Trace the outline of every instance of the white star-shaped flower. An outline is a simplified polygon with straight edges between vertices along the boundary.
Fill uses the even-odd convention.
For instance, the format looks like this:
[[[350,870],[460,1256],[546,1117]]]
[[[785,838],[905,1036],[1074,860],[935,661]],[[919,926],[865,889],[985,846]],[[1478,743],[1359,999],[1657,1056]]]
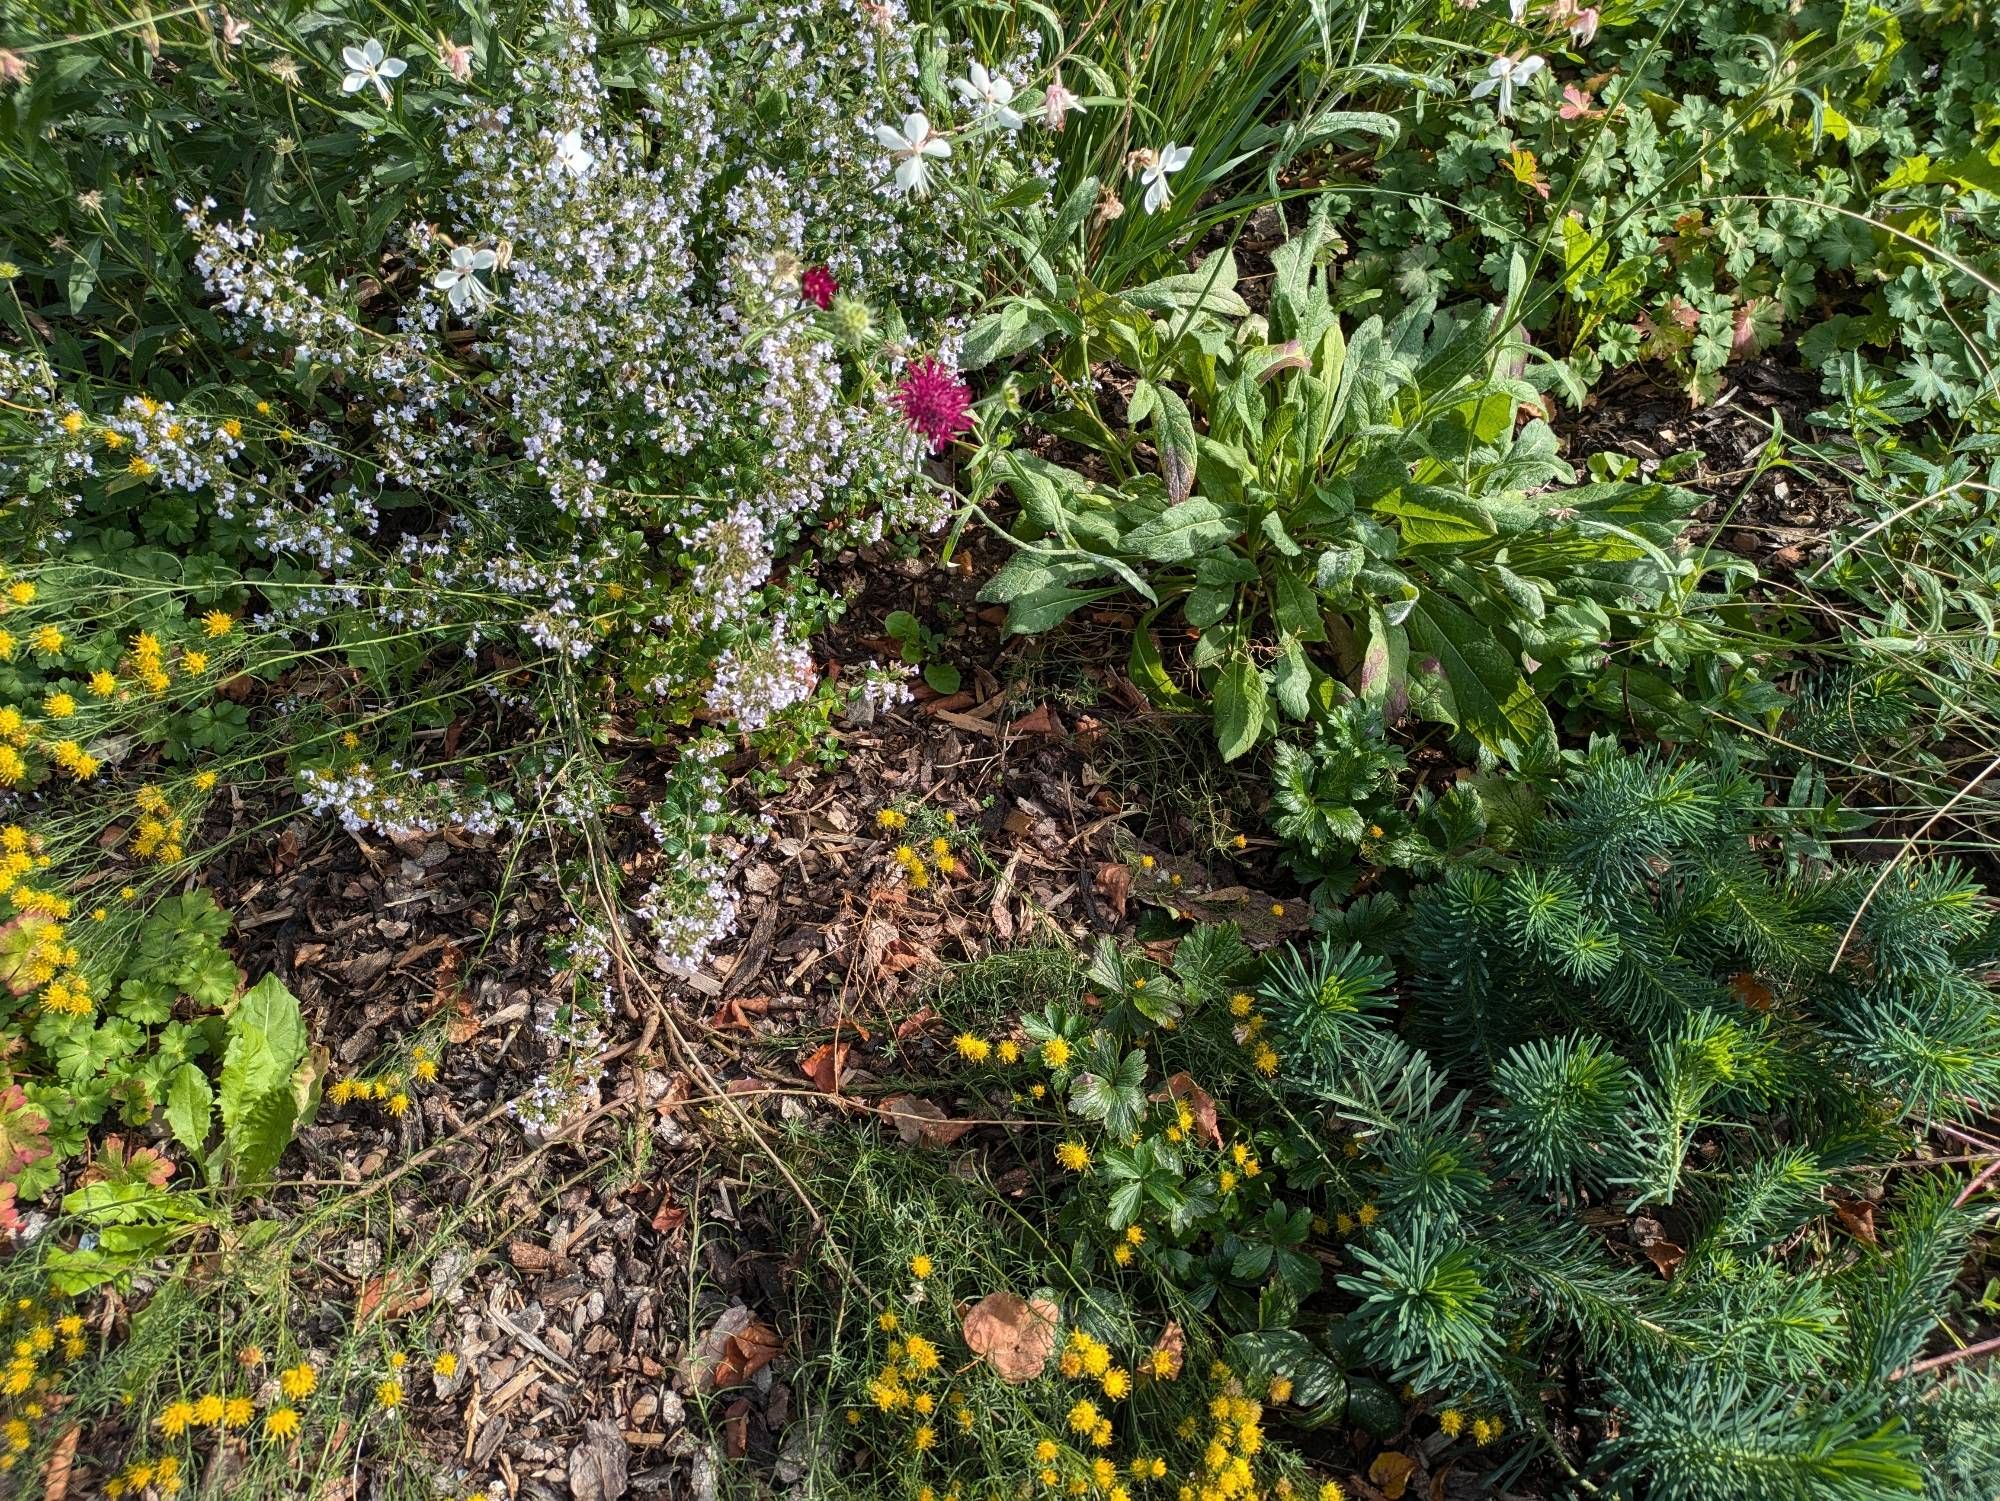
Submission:
[[[385,55],[383,44],[375,38],[369,38],[360,46],[346,46],[341,56],[348,71],[342,81],[342,92],[352,94],[370,84],[374,85],[384,105],[389,105],[392,99],[389,81],[401,76],[407,67],[405,60]]]

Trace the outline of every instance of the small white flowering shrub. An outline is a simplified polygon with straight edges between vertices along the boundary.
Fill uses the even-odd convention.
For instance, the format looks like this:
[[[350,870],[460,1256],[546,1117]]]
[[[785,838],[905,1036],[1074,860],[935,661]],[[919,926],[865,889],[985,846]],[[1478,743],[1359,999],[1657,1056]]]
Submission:
[[[0,925],[30,917],[41,947],[0,1004],[0,1041],[28,1036],[0,1074],[38,1081],[75,1049],[146,1051],[109,1013],[125,921],[46,932],[61,890],[126,884],[135,916],[202,865],[207,809],[259,782],[361,838],[513,840],[577,915],[550,955],[563,984],[539,1021],[554,1061],[520,1114],[543,1127],[587,1101],[616,954],[694,965],[734,921],[723,833],[756,834],[725,806],[717,756],[740,736],[782,755],[844,712],[865,717],[904,689],[895,673],[860,663],[825,681],[811,641],[842,606],[814,583],[817,552],[939,524],[950,496],[932,459],[974,428],[970,391],[955,373],[960,309],[977,292],[986,206],[1038,197],[1049,172],[1031,58],[983,57],[891,4],[701,2],[672,20],[558,0],[538,10],[416,4],[218,18],[191,12],[108,33],[54,3],[0,25],[0,194],[23,209],[1,225],[0,552],[9,569],[0,638],[0,811],[29,862],[60,852],[69,866],[0,896]],[[665,788],[644,821],[658,847],[623,892],[612,810],[628,802],[602,747],[660,745]],[[165,830],[136,848],[119,819],[145,787]],[[142,1119],[157,1098],[106,1099]]]

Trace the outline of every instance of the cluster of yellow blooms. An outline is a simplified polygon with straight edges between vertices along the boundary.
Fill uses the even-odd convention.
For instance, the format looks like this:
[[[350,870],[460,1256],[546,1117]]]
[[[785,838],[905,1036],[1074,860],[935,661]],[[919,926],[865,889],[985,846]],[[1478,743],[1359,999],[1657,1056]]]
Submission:
[[[401,1071],[388,1071],[371,1080],[341,1079],[329,1085],[326,1091],[326,1100],[335,1107],[363,1101],[378,1101],[391,1115],[399,1118],[407,1113],[412,1103],[410,1089],[435,1082],[439,1074],[438,1063],[427,1047],[420,1044],[412,1047],[409,1054],[410,1070],[407,1082]]]
[[[79,782],[91,780],[101,768],[101,760],[84,748],[84,739],[71,732],[72,721],[91,722],[95,716],[68,689],[56,688],[46,694],[39,705],[39,718],[32,719],[17,705],[0,706],[0,786],[18,786],[31,771],[23,752],[38,744],[50,762]],[[127,676],[100,666],[87,674],[87,689],[90,702],[127,701],[136,687],[157,698],[173,684],[164,645],[155,633],[141,630],[133,636],[128,655],[118,664]],[[25,649],[46,669],[61,665],[69,641],[60,625],[46,622],[20,633],[0,626],[0,662],[14,662]],[[32,581],[20,580],[8,585],[0,599],[0,616],[35,603],[40,591]],[[200,619],[201,637],[213,642],[230,635],[237,628],[233,615],[213,610]],[[201,678],[211,667],[210,650],[187,646],[181,652],[178,666],[187,678]]]
[[[891,853],[911,890],[925,890],[931,884],[932,876],[952,877],[959,873],[962,864],[954,850],[954,835],[957,823],[956,814],[948,810],[932,819],[931,826],[940,830],[927,840],[912,841],[902,836],[910,832],[910,816],[892,806],[878,810],[875,821],[877,829],[886,835],[899,837],[899,841]]]
[[[1499,1417],[1487,1415],[1469,1418],[1456,1407],[1448,1407],[1439,1414],[1439,1429],[1447,1438],[1455,1439],[1468,1432],[1476,1444],[1483,1447],[1493,1443],[1505,1433],[1505,1424]]]
[[[52,860],[42,849],[40,840],[18,824],[0,827],[0,894],[11,903],[25,944],[17,956],[10,984],[21,993],[44,986],[39,1005],[51,1014],[86,1016],[94,1009],[88,982],[78,967],[81,957],[65,926],[74,909],[72,901],[61,893],[29,885],[25,878],[48,867]]]
[[[1275,1076],[1280,1064],[1279,1055],[1264,1036],[1267,1020],[1256,1008],[1254,996],[1240,992],[1230,997],[1229,1008],[1235,1023],[1234,1033],[1239,1044],[1250,1051],[1252,1064],[1256,1071],[1267,1078]]]
[[[82,1319],[74,1315],[52,1317],[37,1299],[22,1297],[0,1308],[0,1337],[7,1339],[7,1362],[0,1369],[0,1410],[7,1414],[0,1422],[0,1474],[14,1468],[33,1443],[36,1427],[61,1408],[65,1399],[56,1391],[64,1367],[82,1360],[89,1348]]]

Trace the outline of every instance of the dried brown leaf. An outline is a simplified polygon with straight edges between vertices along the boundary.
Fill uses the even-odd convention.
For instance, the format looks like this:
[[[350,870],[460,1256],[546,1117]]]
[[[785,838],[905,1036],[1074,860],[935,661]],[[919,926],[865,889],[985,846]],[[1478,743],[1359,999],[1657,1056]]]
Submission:
[[[1040,1377],[1054,1353],[1060,1312],[1054,1303],[1042,1298],[1025,1300],[1009,1291],[991,1293],[965,1311],[961,1327],[967,1347],[988,1362],[1004,1382],[1020,1384]]]

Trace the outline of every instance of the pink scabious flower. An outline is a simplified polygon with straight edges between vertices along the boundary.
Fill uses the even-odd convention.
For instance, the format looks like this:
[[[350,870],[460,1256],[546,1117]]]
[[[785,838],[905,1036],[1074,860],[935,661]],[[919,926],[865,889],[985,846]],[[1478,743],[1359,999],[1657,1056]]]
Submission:
[[[894,400],[908,426],[930,438],[935,450],[942,450],[951,439],[972,427],[970,389],[957,375],[935,360],[926,358],[911,363],[897,387]]]
[[[801,294],[804,299],[823,311],[830,306],[839,289],[837,281],[825,264],[808,268],[801,277]]]

